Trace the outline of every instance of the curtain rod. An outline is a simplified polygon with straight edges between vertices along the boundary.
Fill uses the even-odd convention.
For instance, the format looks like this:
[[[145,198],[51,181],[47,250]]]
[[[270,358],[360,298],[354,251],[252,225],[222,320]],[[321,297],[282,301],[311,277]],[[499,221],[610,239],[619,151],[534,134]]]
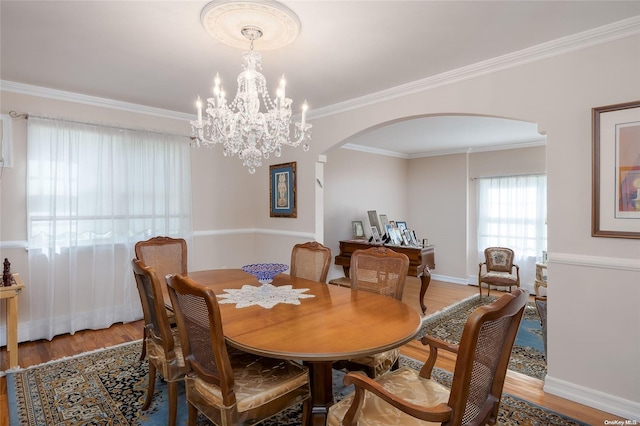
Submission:
[[[45,120],[58,121],[74,124],[86,125],[128,131],[133,131],[142,132],[161,135],[178,137],[179,138],[194,139],[193,137],[185,135],[144,129],[130,128],[97,123],[72,120],[61,118],[55,118],[25,113],[20,114],[13,110],[9,112],[10,117],[14,119],[19,119],[24,118],[26,121],[30,118],[36,118]]]
[[[498,178],[515,177],[525,176],[546,175],[546,172],[538,172],[534,173],[520,174],[506,175],[484,176],[473,177],[469,178],[470,181],[474,181],[480,179]]]

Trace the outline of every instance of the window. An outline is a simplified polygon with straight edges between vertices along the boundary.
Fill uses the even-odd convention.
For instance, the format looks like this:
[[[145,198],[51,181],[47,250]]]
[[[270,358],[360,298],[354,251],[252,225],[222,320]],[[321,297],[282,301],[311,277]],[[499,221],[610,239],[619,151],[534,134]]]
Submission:
[[[189,239],[191,227],[190,148],[185,138],[158,133],[31,117],[28,123],[27,188],[31,323],[29,339],[50,338],[58,334],[89,328],[102,328],[121,321],[130,321],[141,317],[140,305],[130,266],[135,242],[156,235],[178,236]]]
[[[547,249],[546,218],[546,175],[517,176],[484,178],[478,178],[478,251],[480,259],[484,259],[484,248],[494,246],[500,246],[509,247],[515,251],[515,262],[520,266],[521,284],[533,284],[536,260],[542,256],[542,251]]]

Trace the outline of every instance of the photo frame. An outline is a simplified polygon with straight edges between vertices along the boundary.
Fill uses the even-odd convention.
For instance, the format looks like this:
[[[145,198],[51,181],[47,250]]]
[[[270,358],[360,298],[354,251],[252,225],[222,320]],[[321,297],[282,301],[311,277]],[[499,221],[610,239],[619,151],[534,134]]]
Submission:
[[[370,228],[372,236],[372,242],[375,243],[380,243],[381,241],[381,237],[378,231],[378,228],[374,226],[371,226]]]
[[[367,212],[370,226],[372,227],[374,226],[377,228],[379,235],[382,231],[379,221],[377,211],[373,210],[374,211],[369,211]]]
[[[381,214],[379,215],[380,231],[381,233],[385,233],[386,234],[387,225],[390,225],[388,218],[389,217],[385,214]]]
[[[627,238],[640,238],[640,143],[640,101],[631,102],[592,108],[592,237]]]
[[[297,201],[296,186],[296,162],[282,164],[270,165],[270,217],[280,217],[297,218],[297,210],[296,205]]]
[[[391,236],[391,240],[394,245],[401,245],[402,243],[402,233],[400,229],[396,227],[391,228],[391,230],[392,235]]]
[[[365,239],[364,227],[362,221],[352,221],[352,238],[357,240],[361,239]]]
[[[399,229],[403,231],[407,229],[407,223],[404,221],[396,221],[396,225]]]

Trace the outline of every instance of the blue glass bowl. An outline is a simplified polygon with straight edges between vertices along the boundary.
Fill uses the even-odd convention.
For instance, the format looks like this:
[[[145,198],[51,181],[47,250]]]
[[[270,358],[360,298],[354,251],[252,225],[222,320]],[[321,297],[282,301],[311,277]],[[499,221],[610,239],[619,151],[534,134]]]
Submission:
[[[276,275],[285,271],[290,267],[286,264],[274,263],[260,263],[256,264],[245,265],[241,268],[243,271],[251,274],[257,277],[258,280],[263,284],[270,283]]]

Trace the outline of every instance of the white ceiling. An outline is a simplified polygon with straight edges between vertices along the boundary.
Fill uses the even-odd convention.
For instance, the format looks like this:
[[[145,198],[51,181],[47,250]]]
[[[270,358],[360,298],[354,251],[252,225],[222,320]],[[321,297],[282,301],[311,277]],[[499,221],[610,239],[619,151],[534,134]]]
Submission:
[[[292,44],[281,49],[263,52],[263,71],[274,92],[281,74],[287,77],[287,96],[293,98],[295,110],[306,99],[310,106],[309,118],[368,99],[374,93],[391,91],[519,52],[526,52],[559,39],[571,41],[578,34],[598,34],[630,20],[638,26],[640,1],[300,1],[282,2],[296,13],[301,23],[300,35]],[[209,96],[214,74],[218,71],[230,96],[235,92],[235,78],[241,70],[241,51],[222,44],[208,35],[200,21],[200,13],[208,1],[2,1],[0,5],[0,77],[5,88],[13,83],[38,86],[190,114],[194,113],[196,96]],[[506,122],[498,119],[465,118],[465,125],[460,125],[459,117],[436,117],[431,119],[410,120],[379,129],[348,142],[411,156],[421,155],[428,151],[462,150],[487,145],[539,142],[545,138],[537,134],[535,124]],[[399,132],[410,136],[398,138]],[[254,46],[260,50],[259,39]]]

